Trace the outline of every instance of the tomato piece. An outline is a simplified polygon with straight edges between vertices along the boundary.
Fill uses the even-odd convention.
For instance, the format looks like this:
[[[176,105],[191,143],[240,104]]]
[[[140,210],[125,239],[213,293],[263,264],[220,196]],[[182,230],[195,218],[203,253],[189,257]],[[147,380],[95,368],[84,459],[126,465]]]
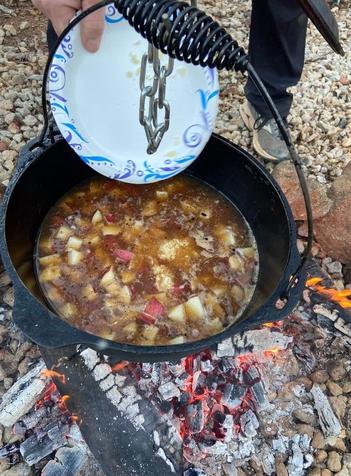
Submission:
[[[125,263],[129,263],[133,258],[134,257],[134,253],[130,252],[131,251],[120,249],[118,249],[113,251],[113,255],[120,260]]]
[[[156,322],[156,318],[143,312],[138,317],[139,320],[144,323],[149,324],[147,325],[154,324]]]
[[[108,213],[103,215],[107,223],[111,224],[112,223],[116,223],[118,219],[118,218],[116,213]]]
[[[165,308],[157,299],[153,297],[147,304],[144,310],[144,314],[145,313],[152,316],[156,318],[159,318],[165,315]]]
[[[103,238],[105,246],[110,253],[114,253],[118,248],[119,246],[118,242],[118,238],[114,235],[105,235]]]

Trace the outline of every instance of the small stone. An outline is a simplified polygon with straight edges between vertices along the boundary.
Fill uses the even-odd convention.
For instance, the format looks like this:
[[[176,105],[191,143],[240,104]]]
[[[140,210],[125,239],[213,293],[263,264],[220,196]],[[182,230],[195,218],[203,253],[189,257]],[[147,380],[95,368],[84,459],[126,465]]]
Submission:
[[[296,378],[295,382],[297,382],[305,387],[306,391],[310,391],[313,385],[313,382],[308,378],[304,376],[302,376],[297,378]]]
[[[344,364],[341,362],[332,362],[330,365],[329,369],[328,369],[330,377],[336,382],[340,380],[345,376],[346,372],[346,370]]]
[[[34,126],[37,122],[37,118],[31,115],[27,115],[23,120],[23,123],[28,126]]]
[[[288,473],[288,472],[283,462],[280,462],[276,463],[276,475],[279,476],[289,476]]]
[[[321,463],[325,461],[327,459],[328,455],[328,453],[324,450],[318,450],[315,455],[315,460],[317,463]]]
[[[342,438],[336,438],[332,439],[328,439],[328,446],[332,448],[340,451],[344,453],[346,453],[347,449],[345,444]]]
[[[30,466],[29,466],[25,463],[21,463],[11,467],[11,468],[7,470],[2,473],[2,476],[30,476],[32,473]]]
[[[4,141],[0,141],[0,152],[2,152],[6,150],[7,150],[8,146],[8,143]]]
[[[329,397],[329,400],[332,408],[341,421],[344,418],[346,410],[347,401],[347,397],[340,395],[342,396],[334,397]]]
[[[21,31],[22,31],[27,28],[29,27],[29,23],[28,21],[24,21],[22,22],[21,22],[19,27]]]
[[[311,444],[313,448],[318,449],[324,449],[326,445],[326,442],[323,433],[319,430],[315,430],[313,438]]]
[[[315,422],[315,416],[311,413],[305,411],[301,409],[297,409],[293,411],[293,417],[297,420],[301,422],[306,424],[311,425]]]
[[[343,392],[343,390],[339,385],[332,381],[328,381],[327,383],[327,387],[332,395],[334,396],[338,396],[342,394]]]
[[[341,456],[336,451],[332,451],[330,452],[329,453],[327,463],[327,468],[331,471],[335,472],[340,471],[342,467],[341,462]]]
[[[329,375],[327,371],[325,370],[319,370],[314,372],[308,377],[315,383],[322,384],[328,381],[329,379]]]
[[[297,430],[301,435],[307,435],[312,439],[314,434],[314,430],[312,426],[305,424],[299,424],[295,426]]]
[[[342,264],[338,261],[334,261],[330,263],[326,264],[327,270],[330,274],[334,274],[341,275],[342,273]]]
[[[333,476],[333,474],[330,470],[326,469],[322,469],[321,474],[321,476]]]
[[[316,467],[312,469],[311,469],[308,474],[308,476],[321,476],[321,469]]]
[[[4,150],[1,155],[2,161],[6,162],[9,161],[14,161],[18,155],[16,151],[12,150]]]
[[[3,381],[4,388],[7,390],[12,387],[13,382],[13,378],[9,377],[6,377]]]
[[[13,110],[13,102],[9,99],[7,99],[3,101],[2,100],[1,107],[4,109],[8,111],[9,111]]]
[[[347,468],[345,467],[343,468],[339,472],[335,473],[335,476],[350,476],[350,474]]]
[[[343,386],[343,393],[348,394],[346,393],[351,393],[351,381],[347,381],[349,382],[345,382]]]

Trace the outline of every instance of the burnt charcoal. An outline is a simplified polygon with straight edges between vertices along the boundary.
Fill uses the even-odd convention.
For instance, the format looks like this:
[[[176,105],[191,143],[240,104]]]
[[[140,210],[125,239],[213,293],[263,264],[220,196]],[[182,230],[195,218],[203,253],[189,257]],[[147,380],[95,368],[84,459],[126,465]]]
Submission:
[[[183,386],[186,381],[189,377],[189,374],[187,372],[183,372],[180,376],[178,376],[175,380],[176,385],[181,386]]]
[[[235,407],[241,404],[242,400],[244,397],[246,392],[246,388],[238,385],[236,384],[226,384],[224,388],[222,400],[222,403],[230,407]]]
[[[186,422],[190,432],[193,433],[199,433],[203,429],[205,421],[204,417],[202,401],[197,402],[188,406],[186,410]]]
[[[244,381],[246,385],[251,386],[255,384],[261,380],[261,376],[259,371],[256,366],[251,366],[244,374]]]
[[[182,392],[178,400],[181,405],[185,405],[186,404],[190,401],[191,397],[190,393],[188,392]]]
[[[307,368],[308,372],[312,372],[316,364],[316,360],[314,355],[312,353],[308,345],[304,345],[303,343],[298,344],[300,345],[295,345],[293,349],[294,354],[299,361],[303,363],[306,368]]]
[[[20,421],[16,422],[12,429],[13,433],[17,435],[21,435],[24,436],[27,430],[27,428],[23,421]]]
[[[201,469],[191,468],[184,472],[184,476],[206,476],[206,472],[205,474]]]
[[[161,401],[160,403],[160,407],[161,413],[165,413],[163,414],[169,413],[172,409],[173,408],[171,403],[168,401]]]
[[[0,460],[4,459],[16,454],[19,450],[19,444],[15,443],[13,444],[9,444],[1,448],[0,449]]]
[[[65,445],[66,441],[66,435],[70,428],[66,425],[60,426],[50,423],[38,434],[34,434],[23,442],[20,446],[20,451],[24,460],[31,466],[31,465],[35,464],[58,448]]]
[[[196,382],[195,383],[194,381],[195,385],[193,383],[193,390],[196,396],[197,395],[201,395],[205,392],[206,386],[206,378],[205,374],[201,374],[203,373],[199,374]]]
[[[225,421],[226,415],[222,412],[218,410],[219,411],[214,412],[213,417],[213,419],[217,422],[221,424]]]
[[[251,387],[251,391],[254,397],[256,405],[257,405],[258,409],[263,409],[267,407],[269,403],[262,382],[257,383]]]
[[[211,361],[212,360],[202,360],[201,363],[201,368],[202,372],[209,372],[213,371],[214,367]]]
[[[231,371],[235,366],[234,360],[232,359],[227,358],[223,357],[220,361],[218,365],[219,369],[225,373],[227,373]]]
[[[151,378],[152,381],[155,385],[159,385],[161,382],[161,364],[159,363],[154,363],[153,365],[152,363]]]
[[[216,390],[218,386],[217,382],[217,378],[216,375],[212,374],[209,374],[206,378],[205,383],[208,389],[211,390]]]

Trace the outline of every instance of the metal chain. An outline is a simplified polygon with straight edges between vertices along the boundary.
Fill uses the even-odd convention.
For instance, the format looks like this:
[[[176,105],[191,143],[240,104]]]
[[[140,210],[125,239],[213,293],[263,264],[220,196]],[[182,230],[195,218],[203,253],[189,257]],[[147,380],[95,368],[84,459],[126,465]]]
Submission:
[[[173,71],[175,59],[168,57],[168,64],[161,65],[159,55],[159,51],[153,45],[149,44],[147,53],[142,56],[139,82],[140,92],[139,115],[139,122],[144,128],[148,143],[147,150],[148,155],[156,152],[160,144],[165,133],[169,129],[170,117],[170,106],[166,98],[166,91],[167,79]],[[163,19],[167,32],[171,27],[170,21],[166,13]],[[152,73],[153,77],[152,83],[147,84],[147,78]],[[191,5],[197,7],[197,0],[191,0]],[[163,110],[163,118],[159,120],[159,113]],[[153,73],[152,71],[150,65],[152,65]],[[148,69],[150,72],[148,76]]]
[[[148,52],[143,55],[141,63],[140,80],[139,84],[141,93],[140,97],[139,118],[139,122],[144,128],[148,142],[147,153],[152,154],[156,152],[166,131],[169,129],[170,113],[170,107],[166,97],[166,86],[167,78],[172,73],[174,65],[174,60],[169,57],[167,64],[161,65],[159,57],[159,50],[149,43]],[[150,71],[149,76],[153,73],[153,79],[151,84],[147,84],[148,69]],[[163,110],[163,118],[159,120],[159,115]],[[152,64],[152,69],[147,67]]]

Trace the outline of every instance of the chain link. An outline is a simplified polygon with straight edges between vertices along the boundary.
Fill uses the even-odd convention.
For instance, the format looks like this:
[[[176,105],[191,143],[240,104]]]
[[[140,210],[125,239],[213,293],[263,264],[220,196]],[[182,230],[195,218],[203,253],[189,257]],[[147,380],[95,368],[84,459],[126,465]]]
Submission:
[[[166,94],[167,78],[172,74],[174,66],[174,59],[169,57],[167,64],[161,65],[159,55],[159,50],[149,43],[148,52],[142,56],[139,81],[140,93],[139,116],[139,122],[144,128],[148,143],[147,150],[148,155],[156,152],[160,144],[165,133],[169,129],[170,117],[170,106],[166,98]],[[165,14],[163,20],[166,28],[166,32],[170,32],[171,24],[167,14]],[[153,73],[153,79],[151,84],[147,84],[147,80]],[[197,0],[191,0],[191,5],[197,7]],[[163,118],[159,121],[159,114],[163,110]]]
[[[152,154],[156,152],[166,131],[169,129],[170,115],[170,108],[169,104],[166,100],[166,89],[167,77],[171,75],[174,65],[174,60],[169,57],[167,64],[161,65],[159,57],[159,50],[149,43],[148,52],[144,54],[141,61],[140,80],[139,79],[140,93],[139,122],[144,128],[146,136],[148,142],[147,153]],[[148,85],[146,79],[152,75],[153,78]],[[160,121],[159,117],[162,110],[164,115]]]

